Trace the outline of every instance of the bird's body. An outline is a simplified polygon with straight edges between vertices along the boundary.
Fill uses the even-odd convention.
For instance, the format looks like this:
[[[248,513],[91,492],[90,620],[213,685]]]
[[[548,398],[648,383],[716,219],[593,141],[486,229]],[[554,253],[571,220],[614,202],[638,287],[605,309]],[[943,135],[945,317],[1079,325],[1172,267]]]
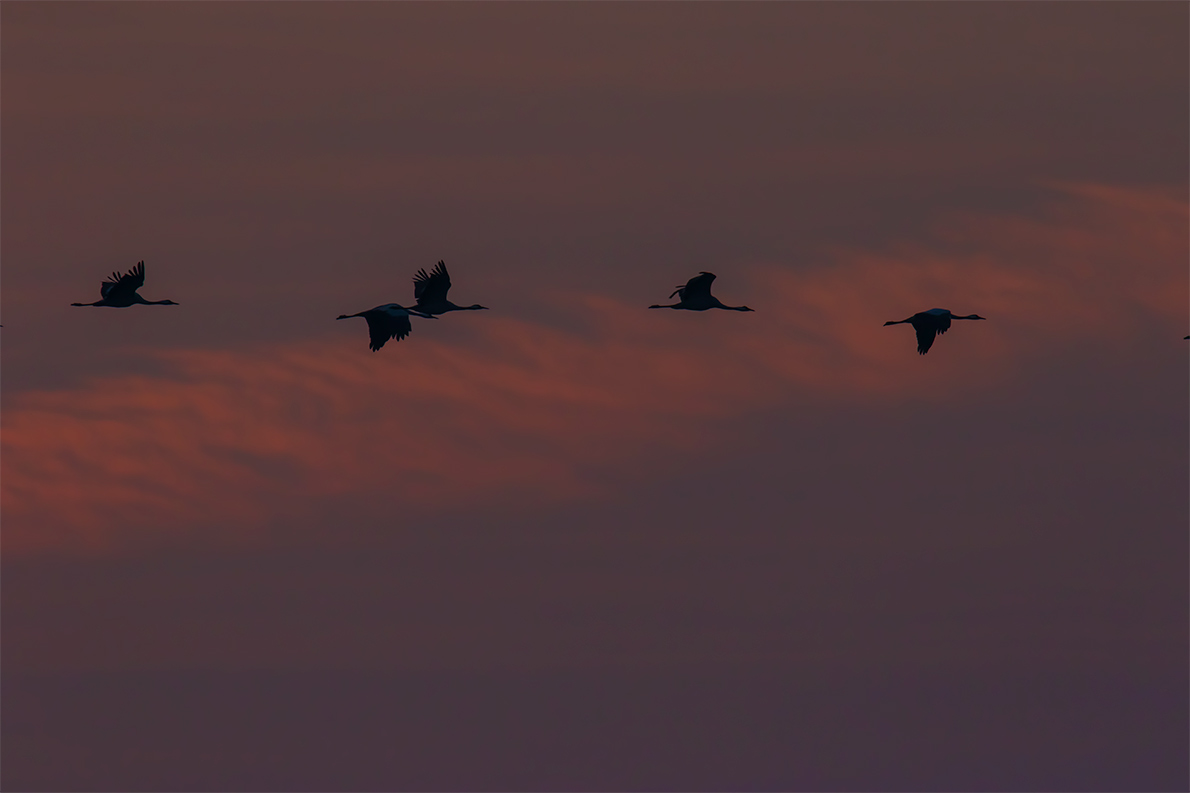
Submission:
[[[469,310],[484,310],[488,307],[477,304],[469,306],[459,306],[447,300],[447,294],[451,286],[451,280],[443,260],[441,260],[428,274],[424,268],[420,269],[414,278],[416,304],[413,308],[425,315],[439,315],[450,311]]]
[[[71,306],[128,307],[136,304],[153,305],[179,305],[172,300],[148,301],[139,295],[137,290],[144,284],[145,274],[144,261],[142,261],[123,275],[115,272],[101,284],[101,300],[91,303],[72,303]]]
[[[426,316],[394,303],[381,305],[366,311],[351,315],[341,315],[335,319],[362,317],[367,321],[370,339],[369,347],[373,351],[379,351],[391,338],[404,339],[411,331],[410,315]]]
[[[677,296],[679,300],[677,304],[663,305],[650,305],[649,309],[662,308],[681,309],[697,311],[702,311],[715,308],[738,311],[754,311],[746,306],[728,306],[723,304],[710,293],[711,285],[716,277],[713,273],[701,272],[698,276],[692,278],[684,285],[677,287],[670,297]]]
[[[936,308],[924,312],[920,312],[905,320],[885,322],[885,326],[906,323],[911,324],[916,332],[919,354],[923,355],[927,353],[933,344],[936,336],[944,334],[950,329],[952,320],[982,320],[986,318],[976,315],[960,316],[954,315],[949,310]]]

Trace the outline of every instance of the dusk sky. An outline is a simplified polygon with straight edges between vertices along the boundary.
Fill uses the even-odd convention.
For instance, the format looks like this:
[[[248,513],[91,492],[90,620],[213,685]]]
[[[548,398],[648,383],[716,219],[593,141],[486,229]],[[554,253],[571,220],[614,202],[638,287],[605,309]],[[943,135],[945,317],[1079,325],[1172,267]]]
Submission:
[[[1190,7],[1183,3],[29,3],[0,7],[2,298],[2,779],[4,790],[1187,790],[1190,760],[1188,620],[1190,377]],[[413,298],[413,273],[444,259],[455,303],[491,308],[414,321],[412,335],[371,353],[363,320],[334,317]],[[755,313],[646,310],[700,271],[716,272],[715,295]],[[105,275],[145,262],[143,297],[181,305],[89,308]],[[882,325],[937,306],[988,320],[958,323],[920,357],[911,327]]]

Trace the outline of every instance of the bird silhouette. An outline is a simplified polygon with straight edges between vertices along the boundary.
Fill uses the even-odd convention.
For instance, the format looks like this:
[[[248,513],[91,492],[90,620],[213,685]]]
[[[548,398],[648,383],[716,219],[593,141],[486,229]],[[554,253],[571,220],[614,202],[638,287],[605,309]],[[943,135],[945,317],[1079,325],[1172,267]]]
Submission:
[[[469,306],[459,306],[447,300],[447,294],[451,286],[451,281],[445,263],[441,260],[428,274],[424,268],[418,271],[414,278],[415,309],[427,315],[439,315],[450,311],[469,310],[486,310],[487,307],[477,304]]]
[[[923,355],[927,353],[934,342],[936,335],[945,334],[950,327],[952,320],[982,320],[987,319],[977,315],[959,316],[953,315],[949,310],[936,308],[924,312],[920,312],[905,320],[885,322],[885,326],[906,323],[911,324],[916,332],[919,354]]]
[[[683,286],[678,286],[670,297],[678,296],[679,302],[675,304],[665,305],[650,305],[650,309],[662,308],[681,309],[700,311],[715,308],[738,311],[754,311],[746,306],[728,306],[723,304],[710,293],[711,285],[716,277],[713,273],[701,272],[698,276],[693,277]]]
[[[139,295],[137,290],[143,286],[145,277],[144,260],[121,276],[118,272],[113,272],[101,285],[101,300],[91,303],[72,303],[71,306],[85,306],[128,307],[135,304],[156,305],[179,305],[172,300],[148,301]]]
[[[389,339],[403,340],[411,331],[411,323],[409,318],[411,314],[428,318],[432,317],[403,307],[395,303],[381,305],[366,311],[351,315],[340,315],[336,319],[363,317],[367,322],[370,340],[369,348],[373,351],[379,351]]]

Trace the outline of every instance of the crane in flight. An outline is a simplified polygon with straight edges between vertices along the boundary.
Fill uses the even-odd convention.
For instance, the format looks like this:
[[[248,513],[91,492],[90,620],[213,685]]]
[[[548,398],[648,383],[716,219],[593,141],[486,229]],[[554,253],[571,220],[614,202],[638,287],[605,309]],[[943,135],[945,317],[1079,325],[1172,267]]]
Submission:
[[[904,320],[886,322],[884,326],[906,323],[911,324],[915,331],[917,337],[919,354],[925,355],[933,345],[936,335],[945,334],[950,327],[952,320],[982,320],[987,319],[977,315],[957,316],[945,309],[935,308],[930,310],[918,313]]]
[[[698,276],[693,277],[683,286],[678,286],[670,296],[672,298],[677,295],[679,302],[675,304],[663,305],[650,305],[650,309],[662,308],[683,309],[697,311],[702,311],[715,308],[738,311],[754,311],[746,306],[729,306],[722,303],[710,293],[711,285],[716,277],[713,273],[701,272]]]
[[[101,285],[101,300],[91,303],[72,303],[71,306],[81,306],[128,307],[136,304],[153,305],[179,305],[172,300],[148,301],[138,294],[139,288],[143,286],[145,278],[144,260],[122,275],[114,271]]]
[[[394,303],[377,306],[372,309],[355,314],[337,316],[337,320],[348,318],[361,317],[366,320],[369,332],[369,348],[373,351],[379,351],[389,339],[395,338],[399,341],[405,338],[411,331],[411,323],[409,318],[411,314],[428,318],[435,318],[406,308]]]
[[[418,271],[414,278],[414,293],[416,304],[413,308],[425,315],[439,315],[450,311],[469,310],[486,310],[487,307],[477,304],[469,306],[458,306],[447,299],[447,294],[451,286],[451,280],[444,261],[440,261],[428,274],[424,268]]]

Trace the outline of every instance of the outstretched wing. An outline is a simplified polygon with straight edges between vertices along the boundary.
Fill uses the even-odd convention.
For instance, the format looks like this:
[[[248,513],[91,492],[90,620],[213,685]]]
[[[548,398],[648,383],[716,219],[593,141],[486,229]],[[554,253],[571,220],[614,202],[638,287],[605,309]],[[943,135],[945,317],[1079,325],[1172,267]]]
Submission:
[[[937,330],[933,324],[917,323],[914,326],[918,343],[918,352],[922,355],[926,354],[934,342],[936,336]]]
[[[936,335],[944,334],[951,328],[951,315],[948,310],[935,308],[915,315],[912,319],[912,323],[917,335],[918,343],[918,353],[924,355],[928,351],[934,342]]]
[[[711,282],[717,277],[713,274],[700,271],[700,275],[693,277],[684,285],[677,286],[675,290],[669,297],[673,298],[676,294],[682,302],[701,296],[709,296]]]
[[[696,299],[700,297],[709,298],[711,286],[716,277],[713,273],[701,272],[700,275],[693,277],[681,289],[683,300],[687,300]]]
[[[415,300],[419,305],[436,303],[445,300],[451,285],[451,281],[444,262],[440,260],[436,266],[428,274],[423,267],[414,277],[415,289]]]
[[[143,260],[126,273],[122,275],[115,271],[101,285],[101,298],[106,299],[111,295],[130,295],[138,290],[144,283],[144,264]]]
[[[406,337],[411,331],[411,324],[408,314],[403,311],[394,311],[384,307],[365,312],[364,316],[368,325],[370,340],[369,348],[373,351],[379,351],[387,341],[393,338],[400,340]]]

